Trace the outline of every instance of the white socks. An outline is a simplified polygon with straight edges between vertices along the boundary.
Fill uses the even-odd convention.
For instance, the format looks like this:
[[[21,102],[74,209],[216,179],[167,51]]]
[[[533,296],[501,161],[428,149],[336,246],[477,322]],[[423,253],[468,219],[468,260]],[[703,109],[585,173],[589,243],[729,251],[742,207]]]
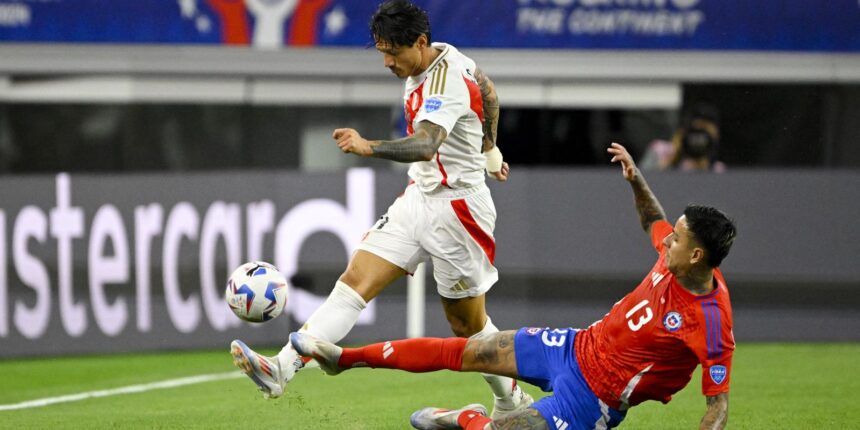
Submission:
[[[490,374],[482,373],[483,378],[485,379],[494,394],[496,405],[508,409],[515,406],[512,394],[514,385],[513,379],[506,377]],[[500,331],[492,322],[488,315],[487,321],[481,332],[477,333],[469,338],[482,338]]]
[[[349,286],[338,280],[328,299],[311,315],[299,331],[330,342],[335,343],[343,339],[351,330],[357,321],[362,310],[366,308],[367,304],[361,296]]]
[[[354,326],[361,312],[367,305],[363,298],[353,289],[341,281],[337,281],[335,286],[327,300],[312,314],[298,332],[307,333],[315,337],[335,343],[344,338]],[[298,355],[288,342],[277,356],[286,380],[291,379],[295,371],[287,368],[295,364]]]

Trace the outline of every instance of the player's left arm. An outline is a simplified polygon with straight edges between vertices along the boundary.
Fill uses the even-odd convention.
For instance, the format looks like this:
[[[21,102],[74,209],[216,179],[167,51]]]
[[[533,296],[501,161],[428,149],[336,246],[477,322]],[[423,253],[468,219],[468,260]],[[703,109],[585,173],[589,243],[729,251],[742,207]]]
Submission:
[[[729,395],[729,388],[733,355],[735,345],[732,330],[732,317],[730,305],[725,301],[724,306],[713,307],[707,312],[702,308],[699,318],[705,321],[698,336],[691,337],[688,345],[696,351],[702,366],[702,391],[706,399],[707,409],[700,423],[700,429],[704,430],[723,429],[728,421]],[[711,336],[713,332],[718,332],[720,336]],[[716,319],[719,326],[714,323]]]
[[[700,424],[700,430],[720,430],[724,428],[728,419],[728,392],[706,397],[707,410]]]
[[[617,162],[621,164],[623,177],[629,182],[633,190],[636,208],[640,218],[640,222],[644,231],[651,235],[653,226],[655,222],[663,220],[667,218],[661,204],[652,191],[629,153],[624,146],[613,142],[606,151],[613,156],[611,162]]]
[[[414,133],[410,136],[393,140],[379,140],[369,141],[365,139],[354,129],[335,129],[333,136],[339,148],[346,153],[353,153],[363,156],[369,156],[401,162],[430,161],[448,135],[445,128],[430,121],[420,121],[416,126]]]
[[[500,108],[499,101],[495,86],[493,82],[480,68],[476,68],[474,76],[479,86],[482,98],[484,120],[483,127],[484,138],[483,136],[482,152],[487,152],[496,146],[497,132]]]
[[[474,76],[477,82],[481,92],[484,118],[483,129],[482,152],[486,154],[488,159],[487,171],[495,178],[500,181],[506,181],[509,173],[509,165],[502,160],[502,155],[496,145],[500,106],[494,82],[480,68],[476,68]]]

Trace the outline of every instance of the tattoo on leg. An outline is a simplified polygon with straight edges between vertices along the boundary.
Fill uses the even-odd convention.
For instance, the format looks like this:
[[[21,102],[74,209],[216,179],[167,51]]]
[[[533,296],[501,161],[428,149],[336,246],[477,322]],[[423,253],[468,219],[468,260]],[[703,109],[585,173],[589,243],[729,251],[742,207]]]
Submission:
[[[497,420],[492,423],[490,428],[493,430],[549,430],[550,428],[547,422],[541,414],[535,409],[529,408],[517,415],[507,417],[503,419]]]
[[[480,341],[475,352],[475,358],[477,362],[486,365],[498,365],[504,363],[513,358],[514,350],[514,331],[500,332]]]

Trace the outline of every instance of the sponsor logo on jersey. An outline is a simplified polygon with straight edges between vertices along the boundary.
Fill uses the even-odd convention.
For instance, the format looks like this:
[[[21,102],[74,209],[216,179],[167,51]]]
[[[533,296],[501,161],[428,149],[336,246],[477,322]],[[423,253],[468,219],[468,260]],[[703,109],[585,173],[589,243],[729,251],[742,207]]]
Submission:
[[[440,99],[434,98],[430,98],[425,101],[424,106],[426,112],[431,113],[439,110],[443,103]]]
[[[672,332],[677,331],[681,327],[682,323],[682,317],[680,313],[673,311],[671,311],[664,316],[663,321],[664,326],[668,331]]]
[[[719,385],[724,381],[727,376],[727,368],[722,365],[715,365],[710,367],[709,372],[710,376],[714,383]]]

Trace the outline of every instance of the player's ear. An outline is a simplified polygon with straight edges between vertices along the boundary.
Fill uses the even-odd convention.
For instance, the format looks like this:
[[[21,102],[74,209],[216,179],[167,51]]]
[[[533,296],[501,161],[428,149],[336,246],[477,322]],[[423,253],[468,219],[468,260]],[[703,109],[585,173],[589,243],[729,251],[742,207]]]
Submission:
[[[422,49],[428,46],[428,39],[426,35],[427,34],[421,34],[416,40],[415,44],[414,46],[420,49]]]
[[[691,254],[690,261],[691,264],[696,264],[701,262],[705,262],[705,258],[706,258],[704,249],[700,247],[694,247]]]

